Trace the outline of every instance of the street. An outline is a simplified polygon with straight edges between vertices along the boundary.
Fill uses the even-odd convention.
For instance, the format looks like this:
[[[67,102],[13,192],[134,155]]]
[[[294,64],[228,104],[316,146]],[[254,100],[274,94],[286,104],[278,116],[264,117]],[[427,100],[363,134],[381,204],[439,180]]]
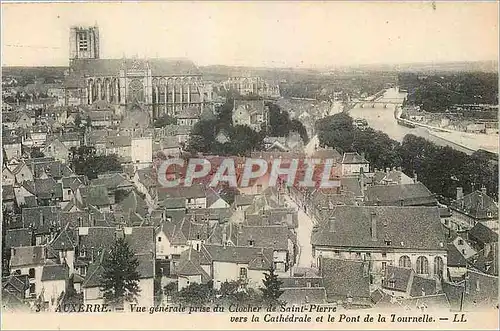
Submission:
[[[311,268],[313,261],[311,239],[312,230],[313,226],[313,222],[311,218],[288,196],[286,196],[286,200],[288,205],[293,208],[298,209],[298,220],[297,239],[297,243],[299,247],[299,255],[297,261],[299,262],[295,265],[298,267],[304,267]]]

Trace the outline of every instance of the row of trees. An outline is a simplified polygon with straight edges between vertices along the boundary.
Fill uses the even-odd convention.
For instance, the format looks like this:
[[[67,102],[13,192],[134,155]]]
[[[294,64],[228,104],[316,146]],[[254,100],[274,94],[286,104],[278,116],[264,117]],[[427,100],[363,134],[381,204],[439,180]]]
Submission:
[[[492,197],[497,198],[498,186],[498,175],[497,164],[487,156],[477,152],[471,156],[448,147],[441,147],[423,138],[412,135],[406,135],[401,143],[393,140],[385,133],[371,129],[361,130],[355,127],[349,114],[341,113],[323,119],[317,123],[318,137],[321,145],[334,147],[341,152],[356,151],[360,153],[364,153],[372,168],[402,167],[403,171],[409,175],[418,174],[419,180],[433,192],[447,198],[454,198],[457,187],[463,187],[465,192],[469,192],[484,185]]]
[[[408,101],[412,104],[421,105],[426,111],[435,112],[442,112],[454,105],[459,104],[498,104],[498,75],[495,73],[487,73],[475,72],[465,73],[444,74],[424,76],[419,77],[417,74],[409,73],[403,73],[399,75],[399,79],[400,87],[408,90]]]

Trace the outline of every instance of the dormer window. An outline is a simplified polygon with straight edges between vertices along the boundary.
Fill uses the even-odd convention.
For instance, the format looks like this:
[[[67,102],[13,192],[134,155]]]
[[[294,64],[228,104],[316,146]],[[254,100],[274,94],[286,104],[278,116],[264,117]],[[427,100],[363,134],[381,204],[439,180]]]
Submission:
[[[86,257],[86,252],[85,248],[82,248],[80,251],[80,257]]]
[[[253,247],[255,243],[254,240],[249,240],[248,243],[250,247]]]
[[[391,241],[389,240],[385,240],[385,244],[386,246],[390,246],[391,245]]]

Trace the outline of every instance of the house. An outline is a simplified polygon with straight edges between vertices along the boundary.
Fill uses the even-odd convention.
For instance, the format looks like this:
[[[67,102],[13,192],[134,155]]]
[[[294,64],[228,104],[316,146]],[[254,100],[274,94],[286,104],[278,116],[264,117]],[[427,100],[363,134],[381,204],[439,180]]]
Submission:
[[[70,151],[68,147],[64,144],[57,138],[53,138],[43,147],[42,151],[45,156],[49,157],[53,157],[55,160],[60,161],[63,163],[67,163],[69,159]]]
[[[16,205],[16,200],[15,196],[14,187],[11,185],[2,185],[2,210],[8,210],[13,211]]]
[[[207,208],[214,209],[229,208],[230,206],[219,194],[219,193],[215,191],[213,187],[208,187],[206,191],[207,199]]]
[[[210,276],[203,268],[200,263],[202,257],[200,252],[196,250],[190,247],[186,250],[180,254],[179,262],[172,273],[177,276],[178,286],[178,292],[191,284],[205,284],[211,280]]]
[[[272,266],[273,256],[273,250],[268,248],[227,246],[209,245],[201,245],[200,254],[204,257],[200,259],[200,264],[211,277],[213,281],[214,289],[219,289],[223,282],[240,281],[247,286],[254,288],[259,288],[262,284],[265,274]]]
[[[30,284],[29,279],[27,275],[10,275],[2,279],[2,306],[3,311],[9,311],[18,312],[23,310],[26,312],[30,311],[25,299],[30,299],[30,294],[29,290],[30,288]]]
[[[323,257],[364,261],[370,261],[370,281],[375,284],[380,283],[388,265],[413,268],[418,275],[430,278],[435,277],[442,278],[446,277],[446,237],[439,218],[439,212],[437,207],[376,207],[338,206],[334,209],[325,211],[324,221],[313,228],[311,240],[313,256],[317,258]]]
[[[350,152],[348,153],[344,153],[341,163],[341,172],[342,176],[345,176],[359,173],[362,171],[365,173],[369,172],[369,162],[365,159],[364,155],[360,155],[355,152]]]
[[[150,306],[154,304],[154,283],[153,279],[155,274],[154,253],[153,228],[149,227],[126,227],[118,229],[114,227],[91,227],[89,228],[79,228],[79,234],[81,239],[79,243],[79,256],[84,262],[80,274],[85,277],[84,281],[82,285],[84,300],[85,304],[92,303],[103,303],[103,294],[100,288],[102,284],[104,271],[103,262],[108,250],[118,237],[122,237],[128,242],[139,263],[137,270],[139,274],[139,287],[141,291],[137,298],[138,305]]]
[[[73,147],[78,148],[81,144],[82,138],[78,132],[64,132],[59,135],[58,138],[69,150]]]
[[[40,207],[22,208],[21,215],[22,227],[32,229],[36,246],[43,245],[51,241],[56,234],[59,226],[59,216],[57,206],[38,206]]]
[[[14,174],[8,167],[4,165],[2,169],[2,186],[9,185],[13,186],[16,181],[15,175]]]
[[[456,200],[451,203],[450,208],[452,211],[452,222],[455,222],[459,228],[468,229],[472,228],[477,222],[482,222],[491,225],[488,223],[498,223],[498,206],[492,198],[487,195],[487,190],[483,186],[481,190],[477,190],[466,195],[463,194],[463,189],[458,186]]]
[[[132,139],[130,136],[117,134],[116,136],[108,136],[105,138],[106,142],[106,155],[116,154],[120,160],[120,161],[124,163],[132,161],[131,155],[131,151]]]
[[[49,177],[50,178],[35,178],[33,182],[25,182],[24,185],[32,185],[33,191],[37,199],[38,205],[56,205],[63,200],[63,194],[62,183],[56,182],[53,178]]]
[[[440,283],[435,279],[425,278],[417,275],[413,269],[405,267],[389,266],[385,269],[385,275],[382,284],[382,290],[393,297],[409,298],[412,297],[423,297],[427,295],[435,295],[440,293]]]
[[[149,222],[147,218],[149,212],[148,207],[146,203],[138,193],[134,190],[124,193],[124,195],[117,200],[116,199],[116,204],[113,209],[113,213],[116,220],[120,220],[120,222],[128,225],[129,226],[136,226],[147,225]]]
[[[414,184],[416,183],[415,179],[408,176],[403,172],[402,172],[400,168],[396,169],[395,168],[391,169],[386,167],[385,172],[381,171],[375,170],[374,183],[376,185],[395,185]]]
[[[234,100],[233,110],[232,115],[232,119],[233,125],[244,125],[248,126],[255,131],[260,132],[263,126],[269,126],[269,108],[265,105],[264,100]]]
[[[175,137],[164,137],[159,143],[158,147],[161,152],[167,157],[171,157],[176,158],[180,156],[181,150],[180,144],[177,138]]]
[[[191,186],[182,186],[171,188],[163,188],[160,190],[158,190],[158,203],[167,198],[174,197],[178,198],[182,197],[186,199],[186,208],[188,209],[207,208],[207,201],[206,190],[202,184],[194,184]]]
[[[413,184],[391,185],[375,185],[366,187],[365,194],[365,205],[376,206],[433,206],[437,205],[437,200],[433,194],[420,182]]]
[[[137,136],[132,136],[131,141],[130,157],[133,164],[136,169],[147,168],[152,164],[153,158],[153,144],[152,137],[147,135],[140,134]]]
[[[63,265],[45,265],[42,270],[41,284],[43,291],[43,300],[47,305],[49,311],[53,312],[58,308],[60,304],[67,286],[67,282],[69,278],[69,272],[67,266]]]
[[[87,207],[92,206],[96,208],[101,211],[112,211],[112,206],[114,203],[114,196],[109,194],[108,189],[103,185],[99,185],[97,186],[83,186],[78,188],[76,196],[76,201],[82,205]]]
[[[46,263],[46,246],[26,246],[22,247],[11,247],[10,269],[12,275],[27,275],[29,279],[29,294],[30,298],[34,298],[40,295],[43,291],[42,280],[42,275],[43,269]]]
[[[22,147],[22,138],[18,136],[3,136],[2,139],[2,147],[5,153],[4,155],[6,159],[5,162],[14,158],[18,158],[22,156],[21,145]]]
[[[32,181],[34,177],[34,174],[32,169],[23,161],[21,161],[21,162],[11,169],[13,174],[15,175],[16,181],[18,183],[22,183],[25,181]]]
[[[137,190],[141,193],[145,195],[145,199],[148,205],[152,208],[156,205],[157,201],[157,178],[155,175],[155,170],[151,167],[141,169],[136,169],[133,176],[132,180]]]
[[[186,108],[181,110],[177,116],[177,125],[182,126],[193,126],[199,121],[201,114],[198,108],[194,107],[188,107]]]
[[[45,125],[38,125],[31,127],[23,144],[29,147],[43,147],[47,141],[47,137],[51,130],[49,126]]]
[[[443,283],[443,291],[446,295],[450,303],[452,310],[457,311],[469,312],[474,311],[482,311],[486,310],[497,309],[498,305],[498,276],[493,276],[472,270],[468,270],[463,281],[459,283]]]
[[[371,306],[370,289],[370,279],[368,262],[338,259],[333,259],[325,257],[321,257],[319,261],[319,269],[322,277],[326,295],[327,302],[340,304],[346,307],[354,307],[365,308]]]
[[[448,279],[452,282],[458,282],[462,280],[467,271],[467,261],[463,253],[453,244],[447,244],[447,259]]]
[[[158,259],[162,259],[175,260],[179,258],[182,252],[186,250],[190,247],[186,237],[182,231],[181,225],[177,223],[170,220],[161,223],[159,227],[155,230],[156,256]]]
[[[107,173],[98,175],[98,178],[90,180],[90,186],[105,186],[108,191],[110,195],[115,195],[119,191],[127,191],[125,192],[131,191],[134,187],[133,183],[129,180],[125,174],[119,173]]]
[[[238,230],[236,246],[243,246],[263,248],[273,248],[273,265],[277,272],[283,273],[289,270],[294,260],[294,242],[291,238],[291,233],[287,226],[243,226]]]

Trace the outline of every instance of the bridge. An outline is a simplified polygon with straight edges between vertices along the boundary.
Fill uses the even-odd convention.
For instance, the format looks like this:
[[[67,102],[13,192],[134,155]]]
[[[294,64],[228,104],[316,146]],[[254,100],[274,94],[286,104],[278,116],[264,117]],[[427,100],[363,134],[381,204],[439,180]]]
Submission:
[[[370,107],[374,109],[376,105],[383,105],[384,108],[387,108],[388,105],[401,105],[403,100],[399,99],[379,99],[377,100],[360,100],[355,102],[353,106],[359,105],[360,108]]]

